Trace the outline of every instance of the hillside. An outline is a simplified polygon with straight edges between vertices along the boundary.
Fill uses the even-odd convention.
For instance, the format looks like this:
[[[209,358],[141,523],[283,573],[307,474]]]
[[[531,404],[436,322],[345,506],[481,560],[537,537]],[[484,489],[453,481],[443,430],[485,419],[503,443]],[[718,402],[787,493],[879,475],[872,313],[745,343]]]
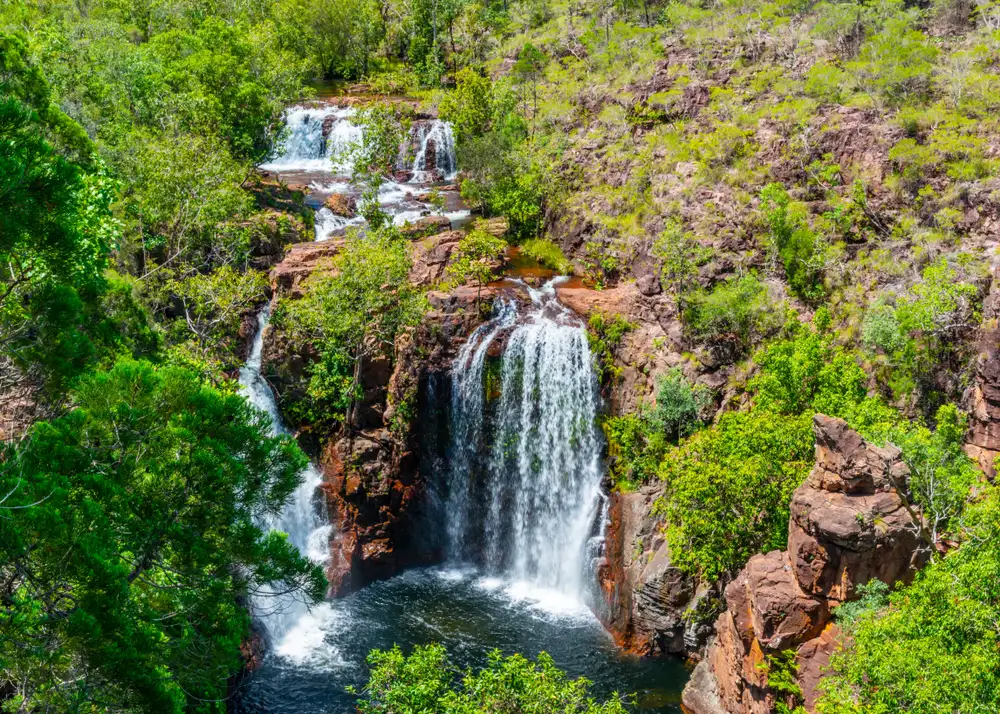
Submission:
[[[1000,707],[996,461],[999,452],[1000,4],[989,0],[563,2],[559,0],[164,0],[9,1],[0,6],[0,705],[10,712],[415,712],[500,711],[763,713],[871,714],[993,711]]]

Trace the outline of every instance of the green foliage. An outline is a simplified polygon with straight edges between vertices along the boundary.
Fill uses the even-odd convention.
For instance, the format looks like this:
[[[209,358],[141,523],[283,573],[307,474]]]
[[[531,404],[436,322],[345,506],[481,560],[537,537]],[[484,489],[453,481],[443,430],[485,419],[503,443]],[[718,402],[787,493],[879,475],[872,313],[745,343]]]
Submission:
[[[496,650],[489,654],[486,667],[478,671],[467,670],[458,682],[457,674],[442,645],[416,646],[408,657],[397,647],[387,651],[373,650],[368,659],[372,671],[358,704],[360,714],[470,714],[474,712],[508,712],[512,714],[528,714],[532,712],[559,712],[567,714],[623,714],[626,710],[618,695],[600,704],[588,695],[590,682],[582,678],[571,680],[555,666],[551,657],[542,651],[534,662],[517,655],[506,657]]]
[[[903,458],[910,470],[906,494],[909,500],[917,506],[919,533],[931,560],[935,559],[936,549],[942,541],[958,532],[961,518],[969,501],[976,496],[975,488],[980,482],[982,474],[963,450],[967,421],[953,404],[940,406],[935,416],[936,428],[933,432],[923,427],[899,430],[894,434],[893,441],[903,450]]]
[[[702,415],[710,402],[710,393],[703,385],[691,385],[678,367],[658,377],[655,403],[651,406],[644,406],[637,412],[606,418],[602,425],[607,440],[610,460],[609,468],[616,486],[621,489],[628,489],[651,480],[655,476],[657,467],[670,447],[699,428],[703,422]]]
[[[561,248],[551,240],[539,238],[526,240],[519,248],[523,254],[562,275],[571,274],[573,269],[572,264],[566,257]]]
[[[968,280],[969,270],[961,264],[942,258],[924,267],[920,280],[901,296],[884,295],[867,310],[862,323],[862,341],[866,348],[879,355],[889,369],[891,383],[898,394],[907,394],[915,390],[915,381],[929,374],[942,363],[955,358],[961,348],[961,337],[978,324],[981,295],[980,289]]]
[[[270,436],[270,419],[237,395],[213,391],[187,370],[169,367],[157,370],[145,362],[121,361],[110,370],[83,379],[73,397],[75,409],[53,421],[36,423],[22,442],[8,447],[0,464],[0,632],[0,654],[14,710],[98,710],[109,700],[122,710],[169,712],[221,712],[227,678],[240,668],[238,646],[249,634],[249,616],[238,602],[266,582],[310,598],[321,598],[326,586],[320,569],[303,558],[283,534],[263,531],[259,523],[279,512],[298,485],[306,458],[290,438]]]
[[[846,648],[831,658],[831,674],[821,684],[823,695],[817,709],[823,714],[939,714],[962,711],[995,711],[1000,704],[1000,660],[995,623],[1000,615],[1000,509],[996,492],[989,488],[983,501],[968,511],[963,544],[917,574],[912,585],[898,589],[886,599],[884,591],[866,591],[861,605],[843,606],[837,614],[848,608],[847,625],[852,636]]]
[[[170,282],[169,290],[176,297],[184,314],[172,324],[170,332],[175,344],[172,356],[179,362],[201,371],[208,379],[225,371],[235,369],[239,364],[239,331],[243,317],[266,298],[269,281],[264,273],[251,270],[240,274],[229,266],[222,266],[214,272],[196,275]]]
[[[710,292],[699,292],[691,295],[689,305],[684,315],[685,321],[696,337],[711,343],[712,348],[727,358],[733,359],[743,354],[756,342],[775,331],[783,321],[783,310],[771,301],[767,288],[753,273],[729,279],[719,284]]]
[[[703,247],[692,232],[684,231],[679,222],[671,219],[666,224],[653,246],[652,253],[660,262],[660,278],[663,288],[674,295],[678,309],[682,314],[686,308],[688,295],[697,288],[698,267],[709,259],[711,251]]]
[[[342,251],[333,259],[330,272],[318,272],[308,280],[303,298],[282,298],[276,311],[275,324],[285,329],[295,345],[312,346],[320,353],[319,361],[311,365],[307,404],[299,406],[295,416],[316,426],[342,420],[351,427],[355,424],[354,412],[361,394],[360,374],[365,362],[378,359],[392,359],[397,334],[418,322],[426,307],[424,296],[407,282],[411,264],[406,243],[392,228],[360,235],[349,231]]]
[[[808,301],[816,301],[823,296],[821,254],[817,246],[817,237],[808,226],[802,211],[792,209],[787,191],[780,183],[770,183],[762,190],[760,196],[762,210],[770,229],[770,250],[774,259],[779,259],[785,268],[786,279],[793,292]]]
[[[766,655],[764,661],[758,664],[757,668],[767,676],[767,688],[778,695],[774,705],[774,711],[778,714],[805,714],[803,692],[797,681],[798,665],[796,661],[796,652],[793,648]]]
[[[634,325],[618,314],[610,315],[600,311],[594,311],[588,319],[588,340],[599,382],[605,387],[611,386],[621,377],[622,369],[615,364],[617,352],[625,335],[635,329]]]
[[[477,286],[477,302],[480,297],[482,288],[498,276],[498,269],[503,265],[507,242],[501,238],[494,236],[482,228],[474,228],[460,240],[452,257],[452,261],[446,269],[446,275],[458,282],[473,281]]]
[[[702,430],[668,453],[659,465],[658,476],[666,482],[666,494],[657,501],[656,512],[664,517],[673,565],[712,582],[726,572],[738,570],[754,554],[786,546],[789,514],[788,506],[792,493],[804,480],[813,462],[812,414],[784,416],[756,410],[724,414],[712,428]]]

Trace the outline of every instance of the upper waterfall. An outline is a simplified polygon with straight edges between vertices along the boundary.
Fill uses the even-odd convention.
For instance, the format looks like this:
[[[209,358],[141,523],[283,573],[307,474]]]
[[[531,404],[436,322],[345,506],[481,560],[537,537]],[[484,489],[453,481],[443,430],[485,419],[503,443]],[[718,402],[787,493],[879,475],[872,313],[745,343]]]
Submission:
[[[362,128],[352,121],[355,111],[352,107],[321,106],[317,107],[290,107],[285,118],[288,134],[283,146],[282,153],[263,165],[264,169],[278,171],[310,171],[349,175],[352,169],[349,155],[351,148],[363,139]]]
[[[437,119],[416,124],[413,129],[414,139],[420,143],[412,165],[412,182],[417,183],[433,182],[439,177],[444,180],[452,180],[457,174],[457,158],[453,131],[450,123]]]
[[[529,289],[532,304],[523,312],[511,301],[499,300],[493,317],[470,337],[455,361],[452,372],[451,461],[446,500],[450,557],[480,562],[487,570],[585,600],[588,592],[589,541],[600,518],[602,468],[600,439],[596,421],[599,405],[598,388],[585,329],[579,319],[557,301],[553,281],[538,290]],[[499,348],[499,357],[489,356]]]

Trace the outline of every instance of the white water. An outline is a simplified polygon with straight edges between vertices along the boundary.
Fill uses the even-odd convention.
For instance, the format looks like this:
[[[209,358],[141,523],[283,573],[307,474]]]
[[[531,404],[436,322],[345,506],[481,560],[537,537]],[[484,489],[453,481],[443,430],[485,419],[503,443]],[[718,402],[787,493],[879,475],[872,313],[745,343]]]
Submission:
[[[298,550],[316,564],[324,565],[329,560],[331,527],[328,523],[322,499],[317,492],[323,475],[310,463],[304,472],[302,482],[281,514],[266,524],[270,528],[285,532]],[[329,606],[324,603],[309,609],[301,593],[276,593],[264,585],[255,596],[253,605],[255,613],[265,625],[269,638],[277,651],[303,651],[298,642],[303,636],[301,624],[305,619],[321,620],[331,617]],[[239,382],[243,393],[250,403],[270,416],[273,434],[287,434],[288,430],[283,423],[272,390],[260,372],[264,333],[269,317],[269,311],[266,306],[258,315],[258,326],[247,362],[240,370]]]
[[[317,107],[293,107],[287,111],[285,121],[289,131],[281,154],[261,167],[267,170],[286,172],[323,172],[348,176],[352,169],[350,155],[353,149],[362,139],[362,129],[351,121],[355,111],[352,107],[321,106]],[[332,122],[327,136],[323,137],[323,125],[330,118]]]
[[[423,183],[430,182],[435,179],[433,171],[428,169],[428,147],[433,145],[435,157],[435,168],[445,180],[452,180],[457,174],[457,162],[454,138],[452,128],[450,123],[435,119],[428,123],[419,124],[415,129],[420,146],[415,156],[412,168],[413,176],[411,183]]]
[[[446,509],[451,558],[479,562],[488,570],[528,591],[534,589],[555,592],[578,604],[589,599],[595,531],[602,519],[601,446],[596,425],[598,394],[586,332],[579,319],[556,301],[554,280],[539,290],[528,289],[532,304],[521,314],[514,302],[499,301],[493,318],[478,329],[463,347],[452,369],[451,465]],[[488,351],[502,337],[507,339],[493,373],[487,370]],[[499,397],[489,400],[498,386]]]

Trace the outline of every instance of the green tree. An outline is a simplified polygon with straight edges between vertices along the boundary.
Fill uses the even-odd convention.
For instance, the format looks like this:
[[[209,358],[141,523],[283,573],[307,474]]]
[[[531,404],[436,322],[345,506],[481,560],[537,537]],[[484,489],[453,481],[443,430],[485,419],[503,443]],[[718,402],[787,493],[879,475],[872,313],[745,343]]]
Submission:
[[[226,265],[210,273],[199,273],[183,279],[170,281],[169,289],[179,302],[184,315],[174,323],[176,358],[198,369],[208,378],[234,368],[239,365],[238,336],[243,317],[266,297],[268,286],[267,276],[261,272],[252,270],[241,273]]]
[[[597,703],[589,694],[590,682],[583,678],[572,680],[556,667],[551,657],[542,651],[534,663],[517,654],[506,658],[497,650],[489,654],[486,667],[479,671],[467,670],[459,683],[456,670],[442,645],[417,646],[407,657],[398,647],[386,651],[374,650],[367,657],[372,670],[358,705],[360,714],[459,714],[473,712],[507,712],[511,714],[528,714],[532,712],[560,712],[566,714],[624,714],[626,710],[620,698],[615,694],[607,702]]]
[[[496,279],[499,268],[504,264],[507,241],[493,235],[481,228],[474,228],[461,239],[446,270],[447,275],[458,282],[473,281],[477,287],[477,305],[480,300],[482,288],[488,283]]]
[[[514,74],[521,83],[530,83],[532,94],[532,107],[531,138],[535,134],[537,111],[537,93],[538,81],[544,70],[547,59],[543,53],[530,43],[526,43],[519,52],[513,68]]]
[[[711,342],[713,348],[726,358],[733,359],[745,353],[755,342],[777,330],[783,319],[781,306],[773,304],[769,297],[767,288],[753,273],[743,276],[731,278],[719,284],[710,292],[700,292],[692,294],[684,318],[695,336]]]
[[[372,360],[392,358],[396,338],[402,330],[417,323],[426,308],[425,296],[407,282],[411,265],[407,243],[392,228],[360,234],[349,232],[341,251],[333,260],[330,271],[318,273],[307,281],[304,295],[301,299],[283,298],[275,317],[276,323],[286,328],[296,344],[314,346],[320,354],[320,360],[311,367],[309,396],[314,405],[312,416],[314,422],[332,418],[353,427],[356,422],[355,413],[360,395],[360,376],[364,364]]]
[[[82,380],[73,397],[73,410],[53,421],[36,423],[22,442],[7,447],[0,466],[0,653],[15,710],[101,711],[112,701],[115,709],[165,712],[220,711],[227,680],[240,666],[239,644],[249,636],[249,617],[243,604],[258,586],[271,583],[309,598],[320,598],[326,589],[321,570],[304,559],[282,533],[264,532],[259,523],[280,512],[299,483],[306,459],[290,437],[271,437],[269,416],[251,407],[241,396],[213,391],[187,370],[126,360]]]

